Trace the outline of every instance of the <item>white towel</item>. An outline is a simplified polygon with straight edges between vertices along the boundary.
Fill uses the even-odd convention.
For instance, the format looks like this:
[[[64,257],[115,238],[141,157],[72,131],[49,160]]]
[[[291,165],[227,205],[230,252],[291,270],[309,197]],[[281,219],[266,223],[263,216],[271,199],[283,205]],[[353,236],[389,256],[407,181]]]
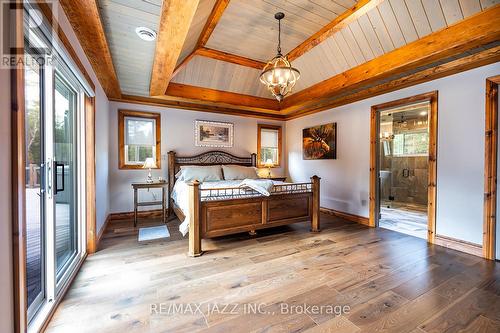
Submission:
[[[247,187],[252,189],[256,191],[265,196],[270,196],[271,192],[273,188],[274,184],[272,180],[264,179],[244,179],[240,185],[239,187]]]

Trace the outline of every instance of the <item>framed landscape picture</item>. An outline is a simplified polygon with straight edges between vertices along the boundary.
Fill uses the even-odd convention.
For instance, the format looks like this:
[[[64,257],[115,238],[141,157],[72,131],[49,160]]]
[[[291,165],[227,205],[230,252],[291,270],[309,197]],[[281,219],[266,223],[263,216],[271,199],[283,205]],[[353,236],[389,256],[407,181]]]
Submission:
[[[201,147],[211,147],[228,148],[233,147],[233,129],[234,125],[232,123],[195,120],[195,145]]]
[[[337,133],[336,128],[336,123],[331,123],[329,124],[321,125],[309,128],[303,129],[303,159],[306,160],[329,159],[336,159],[337,152],[336,141],[336,137]]]

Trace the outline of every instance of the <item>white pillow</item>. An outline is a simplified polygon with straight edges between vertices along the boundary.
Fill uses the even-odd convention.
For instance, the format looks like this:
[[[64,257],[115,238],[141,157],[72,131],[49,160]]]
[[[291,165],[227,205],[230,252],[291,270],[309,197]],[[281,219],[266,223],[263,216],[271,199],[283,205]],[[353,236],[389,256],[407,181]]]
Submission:
[[[236,165],[222,165],[222,168],[225,180],[233,180],[254,179],[258,179],[259,177],[257,173],[257,168],[253,167],[248,167]]]
[[[223,179],[222,174],[222,170],[220,165],[208,166],[198,166],[192,165],[194,166],[181,166],[180,171],[175,175],[179,181],[192,181],[197,180],[201,182],[210,181],[217,181]]]

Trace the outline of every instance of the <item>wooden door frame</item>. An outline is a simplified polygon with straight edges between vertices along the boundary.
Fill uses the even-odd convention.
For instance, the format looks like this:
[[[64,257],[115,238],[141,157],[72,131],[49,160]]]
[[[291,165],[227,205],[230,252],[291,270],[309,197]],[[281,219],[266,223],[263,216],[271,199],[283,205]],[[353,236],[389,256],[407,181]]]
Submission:
[[[370,131],[370,181],[369,204],[369,227],[377,227],[377,217],[376,219],[378,195],[377,192],[378,187],[377,182],[377,175],[378,137],[378,117],[381,110],[426,101],[430,101],[429,130],[429,151],[428,176],[428,243],[435,243],[436,215],[436,200],[437,178],[437,148],[438,92],[433,91],[426,93],[417,95],[377,105],[371,106]]]
[[[98,241],[98,232],[96,228],[96,177],[95,154],[95,97],[91,97],[85,96],[84,110],[85,114],[85,154],[86,162],[85,166],[86,178],[85,184],[86,192],[86,250],[87,254],[92,254],[97,251]]]
[[[483,232],[483,257],[487,259],[494,260],[496,251],[496,237],[497,185],[497,160],[498,138],[498,93],[500,81],[500,75],[486,79],[485,122],[485,156],[484,179],[484,209]]]
[[[26,265],[26,201],[25,192],[26,188],[25,171],[25,163],[26,159],[25,148],[25,112],[24,65],[19,61],[15,68],[11,68],[11,164],[12,182],[11,186],[12,196],[12,237],[13,275],[14,323],[13,327],[15,332],[26,332],[28,327],[27,320],[27,304]],[[9,17],[10,25],[14,30],[15,44],[17,55],[24,54],[24,14],[22,8],[17,7],[13,14]],[[22,4],[12,4],[18,6],[22,6]]]

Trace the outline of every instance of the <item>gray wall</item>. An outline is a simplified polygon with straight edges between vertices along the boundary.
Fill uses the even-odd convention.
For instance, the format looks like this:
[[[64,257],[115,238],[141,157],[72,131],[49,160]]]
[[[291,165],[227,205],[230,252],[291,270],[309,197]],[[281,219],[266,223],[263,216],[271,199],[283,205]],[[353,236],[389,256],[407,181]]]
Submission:
[[[287,122],[286,131],[288,170],[289,174],[294,181],[302,181],[317,173],[322,179],[321,205],[329,208],[368,217],[370,118],[370,106],[435,90],[439,90],[438,117],[437,206],[437,234],[480,244],[482,239],[484,180],[485,78],[500,74],[500,62],[490,65],[365,100]],[[302,161],[302,129],[308,127],[329,122],[337,122],[338,134],[338,160]]]
[[[192,155],[211,150],[223,150],[239,156],[248,156],[252,153],[256,153],[257,145],[257,123],[272,124],[282,124],[281,122],[250,118],[184,110],[124,103],[110,102],[109,123],[109,161],[110,183],[110,213],[133,211],[133,193],[131,187],[132,182],[146,180],[147,170],[118,170],[118,109],[157,112],[161,114],[161,150],[162,158],[160,170],[152,170],[152,176],[156,179],[159,175],[167,179],[167,159],[166,155],[170,150],[174,150],[180,155]],[[234,124],[234,147],[224,149],[200,147],[195,147],[194,140],[194,120],[206,120],[230,122]],[[139,201],[149,201],[153,199],[153,194],[159,195],[158,191],[139,191]],[[283,162],[281,167],[272,169],[272,175],[285,175],[286,166]],[[283,127],[283,138],[285,138],[286,133]],[[285,151],[285,144],[283,139],[283,151]],[[156,209],[153,207],[145,209]]]

